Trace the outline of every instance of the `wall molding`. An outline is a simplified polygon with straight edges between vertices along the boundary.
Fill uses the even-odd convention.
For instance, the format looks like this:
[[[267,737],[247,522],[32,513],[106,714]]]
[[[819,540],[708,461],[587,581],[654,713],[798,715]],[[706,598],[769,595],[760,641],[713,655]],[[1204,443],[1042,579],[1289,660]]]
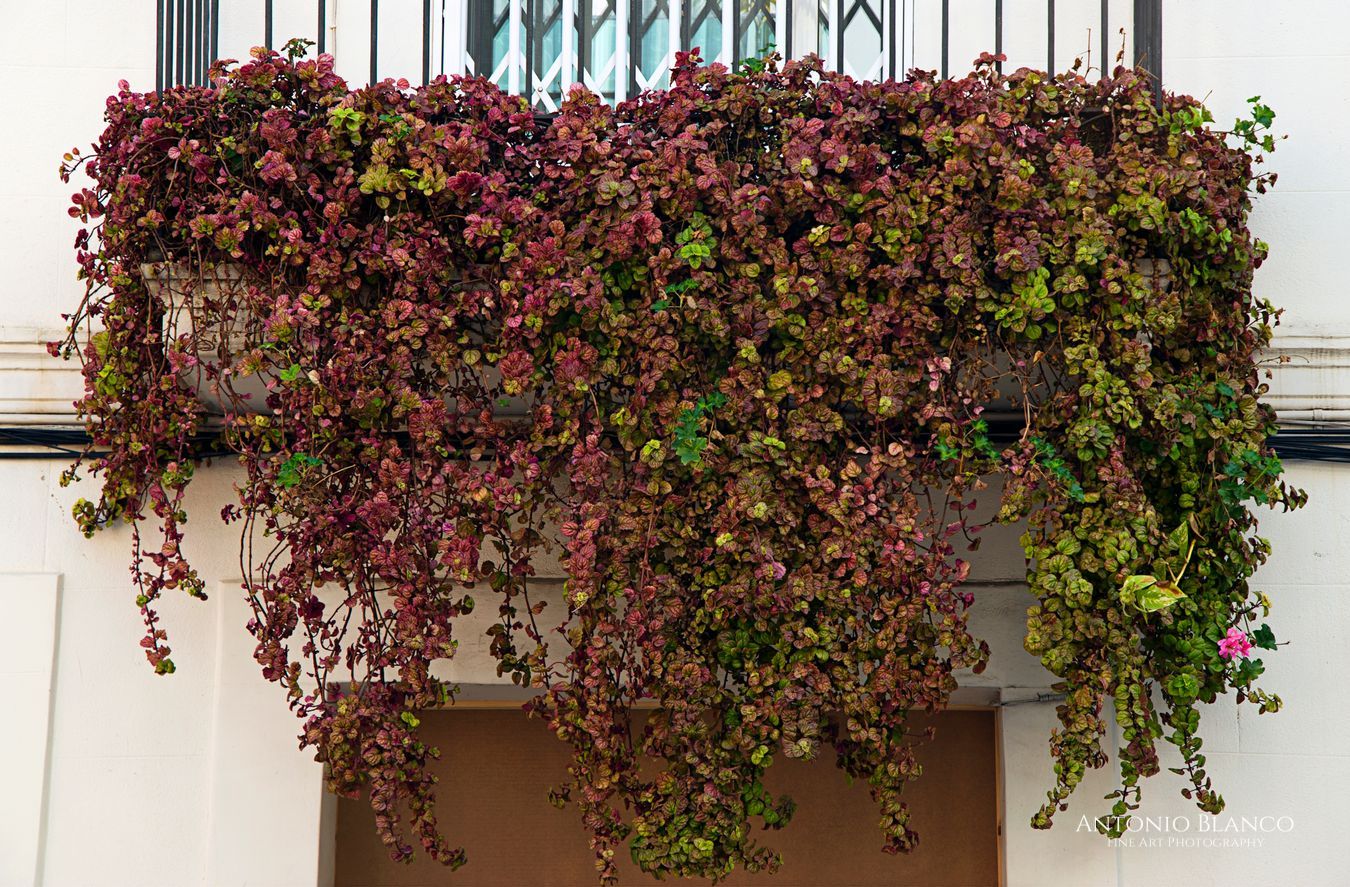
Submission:
[[[76,417],[73,402],[83,393],[83,378],[77,361],[63,361],[53,357],[47,351],[47,343],[62,338],[62,331],[48,329],[0,326],[0,425],[63,425],[83,427]]]
[[[62,336],[59,330],[0,326],[0,425],[42,425],[83,427],[74,414],[73,402],[82,395],[83,381],[77,361],[61,361],[47,354],[46,343]],[[1303,334],[1278,335],[1262,362],[1271,373],[1270,392],[1266,399],[1282,416],[1305,421],[1321,417],[1329,420],[1350,418],[1350,335]]]
[[[1350,336],[1344,335],[1278,335],[1265,355],[1264,365],[1271,373],[1269,393],[1265,399],[1284,418],[1316,419],[1318,413],[1325,413],[1328,420],[1350,416]]]

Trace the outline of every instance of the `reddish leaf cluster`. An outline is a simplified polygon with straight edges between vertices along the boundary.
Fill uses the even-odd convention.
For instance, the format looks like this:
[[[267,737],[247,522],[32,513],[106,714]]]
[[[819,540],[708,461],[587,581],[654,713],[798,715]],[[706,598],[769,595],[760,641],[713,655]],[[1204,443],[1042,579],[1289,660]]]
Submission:
[[[871,785],[889,851],[914,845],[900,788],[917,772],[907,713],[942,708],[962,667],[982,668],[988,649],[967,631],[964,548],[981,526],[975,498],[997,476],[998,521],[1023,524],[1033,594],[1026,644],[1063,682],[1056,786],[1036,823],[1045,825],[1089,767],[1102,765],[1103,703],[1113,700],[1125,739],[1117,814],[1134,807],[1138,778],[1158,770],[1155,743],[1170,725],[1203,807],[1217,808],[1198,749],[1195,705],[1231,688],[1274,707],[1251,683],[1260,666],[1221,660],[1213,640],[1262,606],[1246,581],[1266,554],[1247,501],[1297,505],[1264,441],[1271,423],[1253,357],[1269,339],[1273,310],[1250,293],[1262,249],[1245,228],[1255,177],[1250,154],[1228,145],[1193,99],[1154,100],[1146,79],[1123,69],[1099,83],[1023,70],[1004,78],[987,58],[965,79],[859,83],[808,62],[734,73],[681,58],[668,91],[646,93],[614,110],[579,90],[547,124],[481,79],[347,90],[325,58],[301,62],[262,52],[244,66],[214,69],[213,86],[113,97],[104,136],[86,161],[96,186],[76,196],[74,213],[101,223],[77,245],[90,289],[66,348],[82,347],[102,499],[76,508],[87,531],[117,516],[163,522],[164,544],[136,558],[151,661],[172,668],[153,604],[166,588],[202,589],[180,552],[183,492],[205,439],[238,454],[248,475],[227,518],[242,521],[259,665],[286,690],[338,792],[368,792],[394,855],[410,855],[400,818],[408,814],[425,850],[453,866],[463,857],[437,833],[416,712],[454,697],[433,666],[452,656],[475,597],[498,613],[490,641],[501,672],[542,692],[532,706],[576,752],[562,797],[580,806],[605,878],[623,844],[645,871],[712,876],[778,865],[753,831],[786,823],[794,802],[767,794],[762,777],[773,761],[836,751],[841,768]],[[549,617],[533,567],[552,550],[566,569],[565,612]],[[1167,606],[1141,606],[1134,588],[1176,589]],[[654,717],[633,718],[642,701],[659,703]]]

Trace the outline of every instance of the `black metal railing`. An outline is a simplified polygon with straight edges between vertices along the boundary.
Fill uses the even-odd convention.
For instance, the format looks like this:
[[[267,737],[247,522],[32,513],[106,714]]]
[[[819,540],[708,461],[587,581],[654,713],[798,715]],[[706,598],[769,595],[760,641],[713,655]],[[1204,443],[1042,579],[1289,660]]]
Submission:
[[[207,68],[218,57],[219,15],[219,0],[157,0],[156,79],[157,90],[171,84],[201,85],[206,83]]]
[[[345,0],[341,3],[318,0],[157,0],[156,87],[205,83],[209,65],[217,56],[244,57],[255,42],[274,47],[293,36],[312,40],[315,52],[333,52],[340,72],[350,81],[397,75],[426,82],[438,74],[479,74],[551,111],[569,84],[579,81],[610,99],[621,99],[647,87],[660,86],[676,50],[701,47],[704,58],[731,64],[775,50],[790,58],[817,52],[829,68],[867,79],[899,77],[912,67],[935,69],[945,78],[952,72],[953,53],[985,50],[1012,55],[1015,63],[1041,65],[1029,44],[1043,41],[1045,68],[1054,71],[1064,43],[1089,30],[1091,38],[1074,49],[1101,53],[1095,67],[1106,70],[1116,34],[1127,32],[1133,48],[1125,57],[1162,80],[1162,0],[1045,0],[1043,19],[1007,21],[1004,0],[979,7],[950,0]]]
[[[1133,11],[1134,37],[1135,46],[1134,53],[1135,65],[1149,71],[1154,80],[1155,90],[1160,93],[1162,84],[1163,59],[1162,0],[1135,0]]]

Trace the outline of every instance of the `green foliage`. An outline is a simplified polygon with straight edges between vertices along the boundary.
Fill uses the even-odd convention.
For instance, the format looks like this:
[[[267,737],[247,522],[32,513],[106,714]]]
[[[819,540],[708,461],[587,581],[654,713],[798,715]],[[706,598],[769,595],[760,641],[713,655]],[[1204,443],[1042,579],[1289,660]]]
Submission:
[[[719,392],[702,397],[691,407],[686,408],[678,415],[674,435],[674,449],[682,464],[687,465],[701,463],[704,451],[708,447],[709,440],[700,433],[704,417],[711,417],[715,410],[726,404],[726,397]]]
[[[1069,499],[1075,502],[1084,502],[1086,498],[1083,488],[1065,461],[1059,457],[1053,444],[1040,437],[1034,437],[1030,439],[1034,449],[1034,463],[1059,485]]]
[[[1147,613],[1157,612],[1175,604],[1186,596],[1173,582],[1160,581],[1157,577],[1147,575],[1132,575],[1127,577],[1121,588],[1122,600]]]
[[[677,253],[683,259],[695,270],[710,264],[716,242],[707,218],[702,212],[695,212],[688,225],[676,235],[676,242],[679,246]]]
[[[278,466],[276,481],[281,488],[288,489],[294,487],[303,480],[307,469],[314,468],[322,465],[322,460],[305,453],[295,453],[290,456]]]
[[[1270,107],[1262,103],[1260,95],[1247,99],[1251,109],[1251,117],[1244,119],[1237,119],[1232,130],[1234,136],[1250,147],[1258,147],[1267,152],[1275,150],[1275,138],[1271,129],[1276,115]]]

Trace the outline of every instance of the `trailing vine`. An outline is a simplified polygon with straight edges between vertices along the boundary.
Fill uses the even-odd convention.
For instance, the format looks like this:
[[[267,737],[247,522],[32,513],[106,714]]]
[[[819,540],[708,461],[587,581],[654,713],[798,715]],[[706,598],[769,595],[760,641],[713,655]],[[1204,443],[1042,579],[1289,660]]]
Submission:
[[[159,672],[175,667],[155,606],[167,591],[205,595],[183,552],[184,494],[203,451],[235,453],[246,472],[225,519],[239,524],[258,665],[285,693],[335,792],[368,795],[395,858],[423,851],[454,867],[465,857],[438,829],[417,713],[455,698],[437,664],[454,657],[465,613],[493,607],[492,655],[575,755],[556,800],[580,807],[604,879],[622,851],[652,874],[720,876],[779,864],[757,829],[784,825],[794,805],[763,787],[769,765],[834,749],[841,769],[871,786],[888,852],[915,845],[901,789],[918,771],[907,714],[943,708],[962,668],[982,669],[988,648],[968,631],[967,551],[979,537],[978,499],[997,500],[996,522],[1021,525],[1032,594],[1025,644],[1061,682],[1054,785],[1033,824],[1047,827],[1088,769],[1104,765],[1107,703],[1121,728],[1121,784],[1102,830],[1119,833],[1166,741],[1181,751],[1187,793],[1206,811],[1223,806],[1205,772],[1197,706],[1230,691],[1270,711],[1249,646],[1275,646],[1250,578],[1267,553],[1250,506],[1302,504],[1265,442],[1274,424],[1256,362],[1277,314],[1251,287],[1265,248],[1246,228],[1269,110],[1224,134],[1192,98],[1154,95],[1146,77],[1122,68],[1101,82],[1024,70],[1003,77],[986,55],[964,79],[863,83],[823,71],[816,61],[730,70],[681,56],[668,91],[647,92],[613,110],[579,89],[548,122],[480,78],[347,89],[326,58],[258,52],[248,63],[213,67],[211,86],[114,95],[93,152],[68,155],[62,175],[89,174],[71,213],[93,223],[76,243],[88,293],[57,352],[83,360],[91,448],[84,461],[103,491],[74,509],[86,534],[118,519],[131,522],[146,655]],[[547,609],[532,565],[552,550],[568,574],[560,613]]]

